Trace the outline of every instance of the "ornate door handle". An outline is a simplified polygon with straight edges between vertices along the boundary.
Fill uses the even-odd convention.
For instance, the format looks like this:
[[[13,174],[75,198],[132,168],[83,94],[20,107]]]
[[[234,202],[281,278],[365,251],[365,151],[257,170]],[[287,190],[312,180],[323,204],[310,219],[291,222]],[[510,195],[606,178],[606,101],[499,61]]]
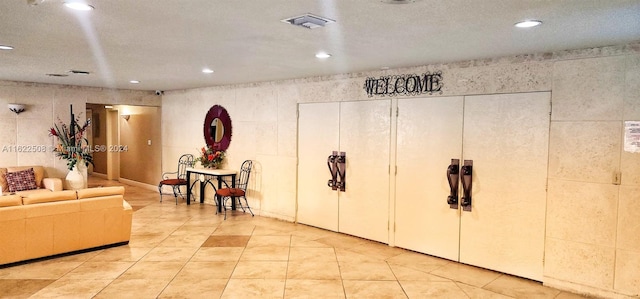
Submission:
[[[336,165],[339,177],[338,178],[338,188],[341,192],[345,192],[346,188],[346,153],[344,152],[340,152],[336,158]]]
[[[465,160],[462,169],[462,176],[461,176],[463,191],[463,195],[461,205],[464,211],[471,211],[472,205],[472,186],[473,176],[472,178],[473,172],[473,160]]]
[[[447,179],[449,184],[450,190],[450,194],[447,199],[447,202],[453,210],[458,208],[458,199],[459,165],[459,159],[451,159],[451,164],[447,168]]]
[[[333,189],[331,190],[337,190],[338,188],[338,178],[337,155],[337,151],[333,151],[331,155],[328,156],[327,160],[327,164],[331,177],[328,181],[327,185]]]

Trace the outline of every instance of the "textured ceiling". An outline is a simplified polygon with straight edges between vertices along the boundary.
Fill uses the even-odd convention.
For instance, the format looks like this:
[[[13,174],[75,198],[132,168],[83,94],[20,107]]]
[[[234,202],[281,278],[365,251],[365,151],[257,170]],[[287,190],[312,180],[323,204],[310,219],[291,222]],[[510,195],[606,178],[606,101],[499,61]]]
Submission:
[[[28,5],[26,0],[1,0],[0,5],[0,45],[14,45],[14,51],[0,51],[0,80],[6,80],[145,90],[171,90],[230,84],[278,80],[410,66],[512,55],[594,47],[627,43],[640,40],[640,0],[531,0],[417,0],[409,4],[389,4],[379,0],[129,0],[86,0],[96,9],[88,12],[74,12],[63,6],[61,0],[47,0],[35,6]],[[281,19],[300,15],[305,13],[320,15],[338,21],[323,28],[312,30],[283,23]],[[523,19],[538,19],[544,22],[542,26],[530,29],[517,29],[512,24]],[[92,72],[88,75],[70,74],[66,77],[49,77],[49,73],[66,74],[72,69]],[[313,56],[321,50],[333,54],[329,60],[319,60]],[[206,67],[213,69],[214,74],[204,74],[200,71]],[[140,80],[140,84],[129,84],[133,79]]]

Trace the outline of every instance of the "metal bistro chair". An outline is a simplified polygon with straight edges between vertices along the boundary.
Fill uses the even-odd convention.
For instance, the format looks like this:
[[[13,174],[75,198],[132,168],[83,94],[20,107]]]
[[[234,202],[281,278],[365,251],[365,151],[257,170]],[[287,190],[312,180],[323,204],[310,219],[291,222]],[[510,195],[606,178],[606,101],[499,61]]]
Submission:
[[[252,167],[252,160],[247,160],[242,163],[240,171],[239,176],[236,181],[235,188],[231,188],[228,183],[224,180],[225,188],[221,188],[216,191],[216,195],[221,201],[217,203],[222,205],[221,207],[224,209],[225,215],[224,219],[226,220],[226,215],[227,207],[225,203],[231,199],[237,200],[237,204],[241,207],[244,213],[246,208],[242,205],[241,198],[244,198],[245,206],[250,212],[253,218],[254,215],[248,203],[246,196],[247,188]]]
[[[160,202],[162,202],[162,188],[165,184],[172,187],[174,196],[176,201],[176,206],[178,203],[177,195],[179,194],[184,200],[185,196],[181,193],[180,188],[182,186],[189,188],[187,185],[186,174],[186,169],[189,167],[193,167],[194,163],[195,163],[193,155],[189,154],[183,154],[179,159],[178,163],[178,167],[177,171],[173,172],[166,172],[162,174],[162,181],[159,182],[158,188],[160,195]],[[172,178],[172,175],[175,175],[175,178]]]

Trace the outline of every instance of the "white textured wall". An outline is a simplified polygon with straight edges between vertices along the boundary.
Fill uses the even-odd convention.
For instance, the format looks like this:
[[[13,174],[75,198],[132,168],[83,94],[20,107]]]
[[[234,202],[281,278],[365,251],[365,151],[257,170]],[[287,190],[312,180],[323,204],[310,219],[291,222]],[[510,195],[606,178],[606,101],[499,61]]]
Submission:
[[[553,110],[550,137],[550,150],[546,256],[545,274],[550,284],[581,290],[584,284],[594,288],[594,294],[601,290],[612,290],[629,295],[638,295],[640,291],[640,192],[640,154],[623,152],[624,120],[640,120],[640,54],[558,61],[553,67]],[[616,173],[621,174],[621,185],[613,184]]]
[[[64,177],[67,172],[65,160],[60,160],[49,149],[45,152],[35,153],[1,151],[5,146],[44,145],[48,147],[54,145],[55,139],[49,136],[49,130],[58,119],[68,124],[70,120],[69,105],[73,105],[74,114],[84,122],[85,118],[86,103],[119,104],[157,106],[161,104],[160,99],[151,92],[117,90],[61,85],[42,84],[7,81],[0,81],[0,166],[27,165],[44,165],[48,176],[55,177]],[[7,103],[18,103],[26,105],[26,110],[18,115],[8,110]]]
[[[628,45],[491,59],[326,77],[167,92],[162,100],[163,140],[163,171],[169,171],[181,153],[194,153],[203,146],[202,127],[206,111],[215,103],[226,107],[232,119],[234,136],[230,145],[228,167],[238,168],[243,159],[254,159],[257,166],[250,189],[250,203],[260,214],[288,220],[295,219],[296,195],[296,103],[368,100],[363,88],[365,77],[442,70],[443,74],[443,96],[545,91],[552,91],[553,110],[551,126],[547,212],[545,283],[562,288],[606,296],[631,295],[640,293],[640,224],[640,154],[623,153],[622,148],[623,120],[640,120],[640,43]],[[622,172],[622,185],[614,185],[612,179],[615,172]]]
[[[295,216],[296,168],[296,96],[279,93],[275,85],[269,84],[255,85],[242,88],[232,88],[226,87],[197,89],[175,92],[166,92],[163,98],[162,118],[163,162],[163,171],[175,171],[177,158],[184,153],[191,153],[197,156],[200,148],[205,145],[203,134],[204,119],[210,107],[217,104],[223,106],[231,116],[233,133],[228,151],[225,168],[239,169],[242,162],[248,158],[255,161],[250,184],[249,199],[252,208],[264,215],[290,220]]]

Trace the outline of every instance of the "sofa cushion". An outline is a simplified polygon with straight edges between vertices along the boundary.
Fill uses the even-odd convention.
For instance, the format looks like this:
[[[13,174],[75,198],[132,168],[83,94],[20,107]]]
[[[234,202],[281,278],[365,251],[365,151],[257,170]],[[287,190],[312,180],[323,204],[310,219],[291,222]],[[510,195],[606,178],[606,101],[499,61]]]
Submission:
[[[10,192],[38,189],[35,178],[35,174],[33,168],[28,168],[30,169],[12,172],[7,172],[6,177],[7,184]]]
[[[58,201],[73,200],[77,199],[76,191],[72,190],[64,190],[66,191],[46,192],[42,192],[38,193],[30,194],[22,198],[24,205],[40,203],[53,202]]]
[[[34,172],[36,184],[39,188],[42,187],[42,181],[45,176],[45,170],[43,166],[16,166],[12,167],[7,167],[7,172],[14,172],[24,170],[28,170],[26,169],[32,168]],[[1,180],[0,183],[1,185]]]
[[[81,189],[77,190],[78,199],[80,199],[105,196],[114,195],[124,195],[125,189],[123,186],[114,186],[110,187],[103,187],[91,188]]]
[[[23,205],[22,204],[22,197],[18,195],[3,195],[5,196],[0,196],[0,207],[17,206]]]

